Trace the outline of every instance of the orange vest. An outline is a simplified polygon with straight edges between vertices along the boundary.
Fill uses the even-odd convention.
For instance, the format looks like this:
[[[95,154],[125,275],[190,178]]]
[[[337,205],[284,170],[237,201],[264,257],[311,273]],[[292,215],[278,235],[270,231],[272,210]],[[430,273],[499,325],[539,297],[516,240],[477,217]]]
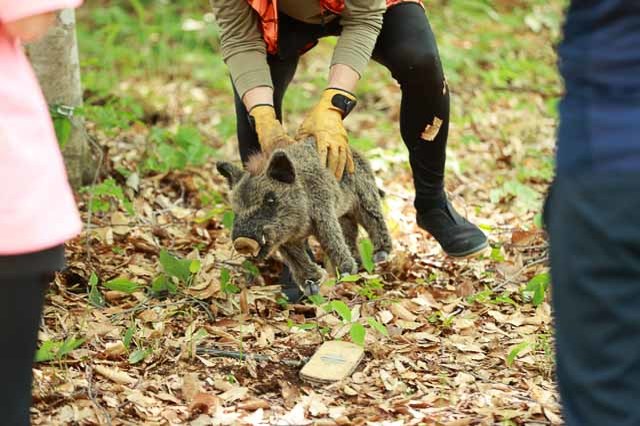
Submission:
[[[277,0],[247,0],[251,7],[258,13],[261,23],[261,31],[269,54],[275,54],[278,50],[278,23]],[[340,15],[344,9],[344,0],[320,0],[320,4],[323,10]],[[386,0],[387,8],[405,1],[410,1],[422,4],[421,0]]]

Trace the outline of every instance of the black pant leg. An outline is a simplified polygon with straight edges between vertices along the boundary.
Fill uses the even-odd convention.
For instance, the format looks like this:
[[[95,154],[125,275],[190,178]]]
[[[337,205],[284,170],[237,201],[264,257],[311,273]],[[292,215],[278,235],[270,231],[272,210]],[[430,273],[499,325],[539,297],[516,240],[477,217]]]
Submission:
[[[388,9],[384,17],[383,26],[372,56],[374,60],[387,67],[401,86],[402,96],[400,119],[400,128],[402,137],[409,151],[416,193],[415,205],[419,212],[443,203],[445,157],[448,134],[450,100],[435,38],[423,8],[415,3],[402,3]],[[439,132],[433,129],[440,123]]]
[[[37,334],[39,327],[44,297],[44,292],[51,274],[37,273],[17,273],[16,275],[0,274],[0,417],[2,425],[11,426],[25,426],[30,424],[30,408],[32,401],[31,387],[32,383],[32,367],[37,344]]]
[[[640,192],[640,173],[595,174],[591,171],[580,177],[559,176],[554,184],[545,209],[545,220],[550,234],[552,286],[556,331],[557,377],[567,426],[640,425],[640,282]]]

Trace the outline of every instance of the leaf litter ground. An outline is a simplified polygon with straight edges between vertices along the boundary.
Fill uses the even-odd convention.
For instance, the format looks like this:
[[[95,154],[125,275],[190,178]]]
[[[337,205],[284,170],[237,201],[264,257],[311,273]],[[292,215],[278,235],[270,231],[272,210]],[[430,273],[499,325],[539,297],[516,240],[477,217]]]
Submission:
[[[555,122],[549,106],[559,90],[551,46],[558,26],[543,17],[560,15],[560,5],[501,1],[494,11],[495,37],[487,41],[471,33],[486,28],[479,25],[442,34],[441,47],[445,65],[451,64],[450,80],[454,112],[448,161],[447,188],[456,206],[489,233],[492,248],[481,258],[457,261],[443,256],[434,240],[415,226],[411,177],[395,123],[399,113],[400,90],[381,67],[371,64],[359,96],[361,104],[346,123],[356,145],[367,152],[386,195],[385,210],[395,243],[391,260],[355,281],[322,288],[324,299],[344,301],[351,310],[351,321],[367,325],[369,317],[384,325],[388,336],[368,326],[365,338],[366,357],[356,372],[344,382],[322,386],[302,382],[297,375],[301,365],[325,339],[350,339],[350,328],[337,313],[312,304],[283,305],[276,283],[281,266],[275,259],[253,267],[230,249],[225,182],[213,169],[214,158],[236,159],[235,139],[224,140],[218,124],[229,119],[232,99],[227,91],[204,88],[188,79],[178,80],[161,75],[123,81],[115,93],[138,97],[149,112],[141,122],[113,134],[89,122],[89,131],[104,152],[101,181],[109,175],[124,194],[101,197],[88,190],[77,195],[87,226],[83,234],[68,244],[69,268],[57,276],[47,297],[40,342],[69,342],[69,350],[60,349],[35,367],[33,424],[183,424],[456,425],[562,424],[553,373],[553,339],[546,271],[547,245],[537,219],[550,174]],[[158,172],[141,171],[153,140],[151,127],[160,117],[173,132],[185,121],[193,123],[215,155],[200,165]],[[303,59],[293,86],[300,88],[284,101],[306,106],[320,91],[317,75],[324,75],[332,43],[326,41]],[[443,6],[443,17],[434,23],[441,28],[460,18],[458,11]],[[286,122],[292,131],[302,118],[303,108],[289,108]],[[538,61],[546,64],[547,75],[520,65]],[[102,212],[89,213],[89,204],[103,199],[107,204]],[[514,55],[494,64],[488,51]],[[508,24],[520,14],[528,25],[523,27]],[[483,69],[467,73],[471,63]],[[314,244],[319,262],[324,257]],[[527,50],[513,53],[523,43]]]

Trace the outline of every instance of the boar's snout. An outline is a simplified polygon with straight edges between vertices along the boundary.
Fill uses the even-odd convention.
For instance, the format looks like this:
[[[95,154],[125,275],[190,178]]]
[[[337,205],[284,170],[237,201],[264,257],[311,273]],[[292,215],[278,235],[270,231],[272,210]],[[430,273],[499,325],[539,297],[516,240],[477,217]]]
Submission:
[[[260,251],[260,244],[255,240],[249,238],[243,237],[238,237],[233,242],[234,249],[239,253],[243,255],[249,255],[255,257],[257,257]]]

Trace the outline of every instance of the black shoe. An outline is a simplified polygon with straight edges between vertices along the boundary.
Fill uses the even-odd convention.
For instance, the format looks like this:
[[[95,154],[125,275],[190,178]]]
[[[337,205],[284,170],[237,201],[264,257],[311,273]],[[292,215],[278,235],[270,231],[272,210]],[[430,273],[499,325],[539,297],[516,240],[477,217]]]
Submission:
[[[282,294],[286,297],[289,303],[297,303],[303,300],[305,296],[303,292],[295,282],[288,267],[285,265],[279,279],[279,283],[281,284],[281,290]]]
[[[436,239],[443,249],[449,256],[456,257],[468,257],[479,253],[485,249],[488,245],[488,241],[485,235],[479,228],[457,213],[448,200],[447,200],[444,206],[429,209],[423,212],[418,213],[417,218],[417,222],[420,227],[428,232]]]

